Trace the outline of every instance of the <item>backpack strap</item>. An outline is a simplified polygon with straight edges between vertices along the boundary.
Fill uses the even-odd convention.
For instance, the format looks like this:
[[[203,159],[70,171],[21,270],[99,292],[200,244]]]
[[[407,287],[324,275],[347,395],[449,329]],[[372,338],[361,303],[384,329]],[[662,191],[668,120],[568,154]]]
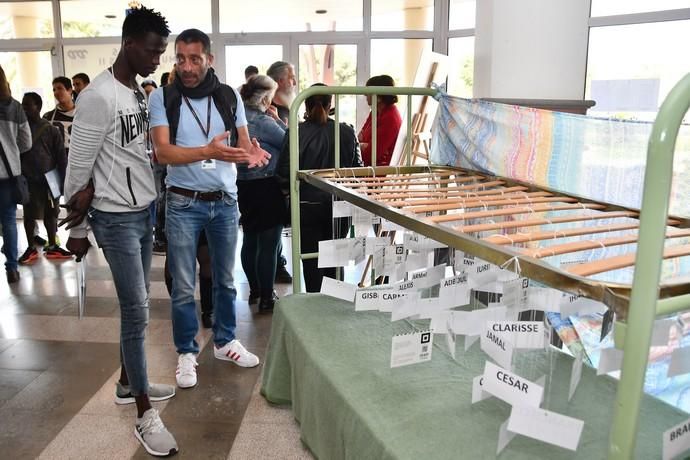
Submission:
[[[232,88],[222,83],[219,88],[213,93],[213,97],[214,103],[224,122],[226,130],[230,132],[229,145],[236,146],[238,134],[237,135],[236,121],[237,99],[236,95]]]
[[[235,146],[237,142],[236,113],[237,107],[237,98],[232,88],[223,84],[213,93],[213,98],[214,104],[224,122],[226,130],[230,132],[229,144]],[[170,84],[163,87],[163,101],[169,126],[169,131],[170,137],[169,141],[171,145],[176,144],[176,138],[180,116],[180,109],[182,101],[182,96],[175,84]]]

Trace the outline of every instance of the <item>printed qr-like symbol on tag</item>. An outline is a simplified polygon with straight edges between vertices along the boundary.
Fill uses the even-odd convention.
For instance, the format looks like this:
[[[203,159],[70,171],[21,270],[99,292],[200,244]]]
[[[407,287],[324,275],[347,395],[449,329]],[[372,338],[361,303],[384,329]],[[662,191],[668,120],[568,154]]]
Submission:
[[[421,343],[424,344],[429,343],[431,339],[431,335],[430,332],[426,332],[421,335]],[[427,347],[422,347],[425,348]]]

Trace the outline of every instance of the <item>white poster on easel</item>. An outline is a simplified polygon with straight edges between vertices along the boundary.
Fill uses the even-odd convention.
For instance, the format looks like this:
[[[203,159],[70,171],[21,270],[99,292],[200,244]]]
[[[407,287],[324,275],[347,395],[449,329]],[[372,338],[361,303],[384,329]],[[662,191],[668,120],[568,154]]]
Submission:
[[[448,56],[441,54],[432,52],[428,50],[424,50],[420,58],[413,85],[415,87],[430,87],[432,83],[439,85],[445,83],[448,72]],[[413,126],[414,126],[414,116],[423,117],[422,124],[422,132],[430,132],[432,122],[435,116],[438,104],[433,98],[426,96],[414,96],[412,99],[412,108]],[[405,121],[407,120],[407,97],[401,97],[398,106],[403,120],[393,152],[390,164],[393,165],[406,164],[404,156],[407,133],[407,125]]]

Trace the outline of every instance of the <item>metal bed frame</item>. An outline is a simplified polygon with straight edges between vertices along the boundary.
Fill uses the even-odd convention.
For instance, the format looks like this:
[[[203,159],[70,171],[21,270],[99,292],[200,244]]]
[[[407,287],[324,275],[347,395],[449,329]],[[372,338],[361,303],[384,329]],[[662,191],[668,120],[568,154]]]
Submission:
[[[335,120],[338,127],[338,101],[340,95],[407,95],[407,126],[410,133],[412,95],[433,96],[437,93],[431,88],[389,87],[312,87],[299,94],[291,107],[289,120],[290,140],[290,185],[292,235],[293,293],[301,290],[300,260],[318,257],[316,253],[302,254],[300,244],[299,181],[304,181],[379,216],[418,233],[497,265],[505,264],[512,259],[518,261],[522,275],[554,288],[601,301],[617,314],[614,340],[617,348],[624,350],[623,365],[614,408],[614,422],[611,430],[608,456],[612,459],[632,458],[638,426],[638,416],[654,319],[690,308],[690,281],[659,285],[662,259],[690,254],[687,244],[664,251],[666,237],[685,237],[689,235],[690,219],[668,216],[674,149],[681,122],[690,105],[690,73],[675,86],[661,106],[650,137],[641,211],[596,201],[511,179],[445,166],[411,166],[411,135],[406,144],[406,167],[343,168],[298,172],[298,108],[307,97],[319,94],[335,94]],[[583,211],[588,214],[576,216],[575,221],[595,220],[602,218],[624,218],[633,224],[602,228],[600,233],[617,230],[639,228],[636,252],[612,263],[616,266],[634,265],[633,284],[621,284],[587,278],[596,269],[591,263],[574,265],[564,270],[543,261],[539,250],[524,251],[513,236],[476,238],[467,234],[496,226],[491,217],[516,212]],[[412,192],[420,183],[427,186],[432,183],[439,186],[434,190],[439,205],[415,198]],[[376,162],[376,103],[372,107],[372,164]],[[564,243],[545,249],[547,256],[556,250],[571,252],[579,249]],[[470,219],[470,225],[451,227],[439,222]],[[485,209],[463,215],[451,213],[457,207]],[[339,129],[335,129],[335,165],[339,164]],[[629,244],[631,240],[617,237],[606,238],[607,244]],[[531,219],[533,226],[555,223],[556,219]],[[505,225],[516,228],[528,226],[524,219]],[[439,210],[440,216],[426,217],[424,210]],[[518,242],[531,241],[532,237],[543,239],[543,235],[533,235]],[[547,235],[556,242],[560,235]],[[474,219],[488,218],[476,225]]]

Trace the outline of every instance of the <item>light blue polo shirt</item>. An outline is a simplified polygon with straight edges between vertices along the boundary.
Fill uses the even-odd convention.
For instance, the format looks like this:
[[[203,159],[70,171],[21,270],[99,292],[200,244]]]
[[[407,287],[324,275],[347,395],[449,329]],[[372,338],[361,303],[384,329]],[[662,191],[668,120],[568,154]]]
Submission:
[[[237,194],[236,180],[237,174],[235,163],[215,160],[215,168],[202,167],[202,161],[185,164],[167,166],[167,175],[166,182],[167,186],[175,186],[191,190],[204,192],[222,190],[236,198]],[[211,99],[211,116],[209,133],[206,137],[186,103],[182,99],[180,109],[180,118],[176,138],[176,145],[183,147],[199,147],[207,144],[217,135],[225,132],[225,126],[220,114]],[[163,88],[158,88],[151,93],[149,100],[150,127],[169,126],[163,101]],[[199,99],[190,99],[191,104],[202,124],[206,125],[208,101],[206,97]],[[236,118],[236,127],[239,128],[247,125],[244,106],[241,97],[233,87],[237,99]]]

